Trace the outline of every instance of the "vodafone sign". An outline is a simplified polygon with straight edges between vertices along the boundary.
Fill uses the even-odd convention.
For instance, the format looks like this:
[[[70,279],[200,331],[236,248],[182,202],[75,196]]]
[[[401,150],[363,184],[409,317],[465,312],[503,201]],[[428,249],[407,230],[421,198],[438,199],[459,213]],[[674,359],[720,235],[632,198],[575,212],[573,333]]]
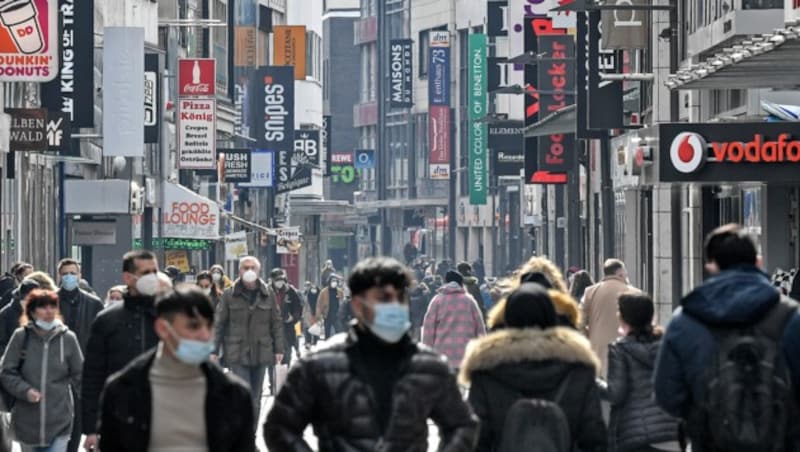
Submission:
[[[665,124],[660,126],[660,155],[659,180],[663,182],[734,182],[738,181],[771,182],[800,182],[800,124],[787,122],[783,123],[723,123],[701,124]]]

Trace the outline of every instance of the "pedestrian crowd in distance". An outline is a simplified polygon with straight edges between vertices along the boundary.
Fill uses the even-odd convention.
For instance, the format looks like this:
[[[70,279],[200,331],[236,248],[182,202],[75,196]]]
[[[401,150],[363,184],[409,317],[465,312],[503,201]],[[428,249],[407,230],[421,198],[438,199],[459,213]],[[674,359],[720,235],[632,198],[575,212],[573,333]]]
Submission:
[[[195,275],[191,284],[175,266],[160,271],[155,254],[141,249],[122,256],[121,285],[112,287],[101,301],[82,277],[80,262],[67,258],[58,263],[55,279],[24,262],[16,263],[0,280],[0,340],[4,352],[0,365],[2,447],[9,451],[11,438],[26,451],[159,451],[174,450],[255,451],[259,426],[269,451],[311,451],[306,430],[312,425],[318,451],[428,451],[429,420],[437,425],[440,450],[456,452],[576,451],[646,452],[691,450],[695,452],[790,452],[800,450],[800,434],[792,421],[797,412],[800,377],[800,319],[795,301],[779,292],[762,270],[756,244],[739,225],[728,224],[709,233],[704,248],[707,280],[685,296],[665,327],[659,325],[655,300],[630,284],[624,262],[609,258],[597,283],[586,270],[570,267],[565,275],[546,257],[534,257],[499,279],[485,275],[482,262],[451,264],[408,253],[405,264],[386,257],[368,258],[342,273],[327,260],[317,281],[295,287],[284,269],[263,270],[260,260],[250,255],[239,260],[235,280],[219,264]],[[262,426],[258,424],[265,397],[274,397]]]

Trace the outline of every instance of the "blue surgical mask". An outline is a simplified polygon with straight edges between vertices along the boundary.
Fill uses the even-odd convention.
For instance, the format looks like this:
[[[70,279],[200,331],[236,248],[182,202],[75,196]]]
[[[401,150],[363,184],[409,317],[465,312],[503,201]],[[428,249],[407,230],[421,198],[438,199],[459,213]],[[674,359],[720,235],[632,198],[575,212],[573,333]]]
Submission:
[[[79,280],[77,275],[70,274],[62,275],[61,286],[62,288],[68,291],[73,291],[79,287]]]
[[[54,320],[50,322],[43,321],[43,320],[38,319],[35,321],[35,325],[41,329],[45,331],[50,331],[54,329],[59,323],[58,320]]]
[[[174,338],[178,340],[178,347],[174,351],[175,357],[180,361],[188,365],[199,365],[207,361],[214,349],[215,345],[213,340],[203,341],[192,340],[179,337],[174,331],[171,326],[167,323],[169,332]]]
[[[411,326],[409,310],[408,306],[397,301],[381,303],[374,304],[374,321],[368,327],[373,334],[382,340],[388,343],[397,343],[404,337],[409,330]]]

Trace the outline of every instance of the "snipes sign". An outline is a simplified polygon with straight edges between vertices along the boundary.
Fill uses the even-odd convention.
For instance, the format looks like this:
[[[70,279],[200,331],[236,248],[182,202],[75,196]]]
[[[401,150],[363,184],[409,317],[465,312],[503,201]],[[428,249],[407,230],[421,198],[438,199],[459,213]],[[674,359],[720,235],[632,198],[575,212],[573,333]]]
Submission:
[[[665,124],[660,126],[660,182],[735,182],[739,181],[800,182],[800,124],[786,123],[713,123],[709,124]]]

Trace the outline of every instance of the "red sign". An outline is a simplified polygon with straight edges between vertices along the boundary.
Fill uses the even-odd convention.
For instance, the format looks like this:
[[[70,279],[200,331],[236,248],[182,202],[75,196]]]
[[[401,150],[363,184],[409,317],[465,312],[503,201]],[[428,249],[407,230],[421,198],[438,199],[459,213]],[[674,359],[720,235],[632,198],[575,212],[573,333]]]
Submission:
[[[449,163],[450,159],[450,106],[439,106],[433,105],[429,107],[429,130],[430,158],[429,163]]]
[[[792,140],[789,133],[780,133],[776,140],[768,140],[761,134],[756,133],[751,140],[746,142],[738,141],[706,143],[704,137],[697,133],[691,132],[679,133],[673,140],[670,149],[670,159],[675,169],[682,173],[690,173],[699,170],[709,158],[708,149],[710,145],[712,151],[710,163],[794,163],[800,162],[800,140]]]
[[[179,82],[178,91],[178,96],[211,96],[215,95],[215,59],[179,59],[178,78]]]

